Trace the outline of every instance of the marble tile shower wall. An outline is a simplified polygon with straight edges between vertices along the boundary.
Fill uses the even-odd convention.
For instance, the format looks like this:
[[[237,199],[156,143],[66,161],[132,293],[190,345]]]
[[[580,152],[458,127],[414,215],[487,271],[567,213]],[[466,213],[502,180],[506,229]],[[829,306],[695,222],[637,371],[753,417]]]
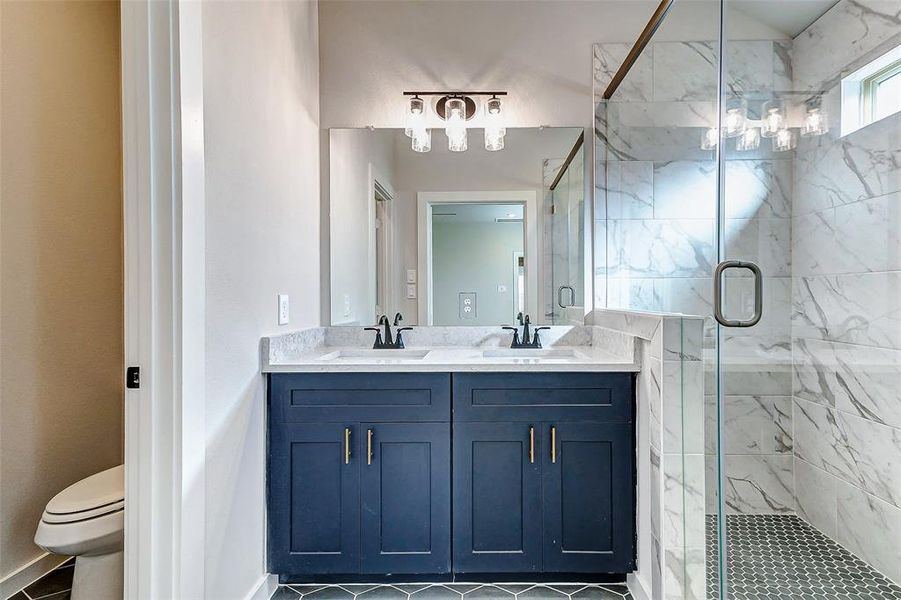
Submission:
[[[716,160],[713,152],[700,149],[701,134],[715,123],[718,57],[715,42],[657,42],[649,45],[610,102],[596,102],[596,306],[712,316],[712,274],[715,263]],[[725,174],[726,204],[725,236],[728,256],[756,261],[765,272],[765,317],[755,328],[731,331],[724,340],[726,363],[727,508],[736,514],[794,512],[791,389],[791,272],[792,160],[786,154],[774,154],[763,144],[758,151],[738,153],[727,146]],[[749,112],[759,111],[761,102],[792,86],[790,41],[745,41],[729,43],[729,89],[749,100]],[[716,512],[714,409],[713,322],[710,318],[705,329],[706,434],[698,431],[697,440],[705,444],[707,482],[705,494],[708,512]],[[628,44],[595,45],[595,90],[599,96],[629,50]],[[727,285],[728,314],[751,314],[753,298],[750,279],[732,278]]]
[[[795,488],[799,515],[897,582],[901,584],[901,142],[901,114],[894,115],[841,138],[840,133],[840,77],[901,43],[901,24],[897,0],[842,0],[794,41],[794,90],[820,95],[831,118],[831,131],[826,137],[801,139],[795,157],[793,227],[793,291],[794,381],[793,388]]]

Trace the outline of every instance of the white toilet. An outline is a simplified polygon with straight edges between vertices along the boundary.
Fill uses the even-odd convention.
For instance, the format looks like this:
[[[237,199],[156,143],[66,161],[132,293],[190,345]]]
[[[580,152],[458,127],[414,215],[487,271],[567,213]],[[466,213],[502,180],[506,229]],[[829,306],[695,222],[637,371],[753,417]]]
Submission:
[[[49,552],[76,557],[71,600],[121,600],[123,596],[124,481],[124,467],[120,465],[88,477],[66,488],[51,499],[47,505],[37,529],[35,543]]]

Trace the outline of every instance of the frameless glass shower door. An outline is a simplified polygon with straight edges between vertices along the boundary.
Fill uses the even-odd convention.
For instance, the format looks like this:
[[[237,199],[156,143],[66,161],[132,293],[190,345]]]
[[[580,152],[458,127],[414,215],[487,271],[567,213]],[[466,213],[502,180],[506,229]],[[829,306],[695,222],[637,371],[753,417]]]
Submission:
[[[584,322],[585,306],[585,218],[586,214],[584,164],[584,137],[580,136],[550,184],[547,192],[550,196],[550,240],[551,250],[549,254],[550,278],[550,289],[546,291],[549,307],[545,315],[548,322],[555,325],[580,324]]]

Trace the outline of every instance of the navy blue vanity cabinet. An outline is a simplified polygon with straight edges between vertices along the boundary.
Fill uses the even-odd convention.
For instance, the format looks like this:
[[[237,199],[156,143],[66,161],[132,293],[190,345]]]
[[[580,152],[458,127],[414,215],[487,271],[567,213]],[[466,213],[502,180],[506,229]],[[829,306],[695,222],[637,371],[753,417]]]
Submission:
[[[454,375],[454,570],[460,572],[628,573],[635,569],[633,388],[635,380],[631,374],[585,373],[478,373]]]
[[[451,548],[450,529],[450,376],[446,374],[368,374],[364,373],[288,374],[269,375],[268,555],[270,572],[279,574],[285,580],[328,575],[357,575],[365,573],[438,574],[449,573]]]
[[[536,428],[521,422],[459,422],[454,424],[454,570],[458,573],[487,573],[491,572],[522,573],[540,571],[542,562],[541,503],[540,461]]]

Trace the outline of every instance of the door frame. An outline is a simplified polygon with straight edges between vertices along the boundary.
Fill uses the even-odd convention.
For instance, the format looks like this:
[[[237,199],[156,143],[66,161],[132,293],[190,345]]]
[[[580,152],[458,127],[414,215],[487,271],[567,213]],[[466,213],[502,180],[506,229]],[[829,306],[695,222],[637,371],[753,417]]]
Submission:
[[[125,366],[140,367],[140,387],[125,392],[125,597],[131,599],[204,597],[205,492],[204,345],[205,282],[203,96],[201,3],[135,0],[121,3],[121,31]]]
[[[433,288],[431,262],[432,258],[432,216],[433,204],[515,204],[524,206],[524,243],[526,286],[525,303],[527,313],[540,320],[538,296],[540,276],[538,230],[538,199],[536,190],[516,190],[512,191],[489,191],[417,192],[418,235],[418,325],[423,326],[431,326],[433,319],[433,308],[431,304]]]

